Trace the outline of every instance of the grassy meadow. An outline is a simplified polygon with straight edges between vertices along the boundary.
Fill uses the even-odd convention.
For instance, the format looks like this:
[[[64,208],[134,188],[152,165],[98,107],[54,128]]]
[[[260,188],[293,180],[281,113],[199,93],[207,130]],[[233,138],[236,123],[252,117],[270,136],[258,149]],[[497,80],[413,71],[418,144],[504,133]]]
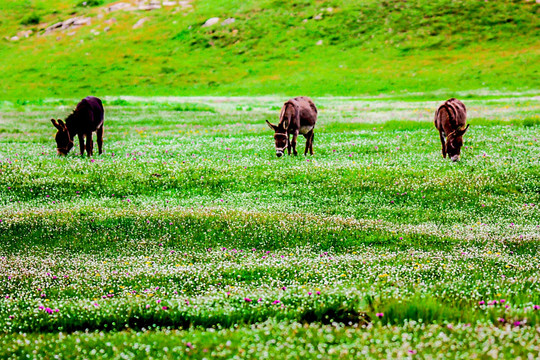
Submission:
[[[433,117],[438,101],[367,98],[314,98],[320,109],[312,156],[275,158],[272,134],[263,120],[276,120],[283,97],[196,97],[190,98],[104,97],[106,111],[104,154],[90,158],[71,153],[65,158],[57,157],[50,118],[64,118],[76,103],[74,99],[0,103],[0,358],[126,358],[291,358],[412,357],[443,358],[452,352],[454,358],[525,358],[539,355],[540,287],[538,278],[540,227],[540,105],[537,97],[526,94],[488,94],[465,100],[471,124],[459,164],[442,159]]]
[[[162,1],[160,9],[139,10],[137,0],[122,0],[130,9],[108,11],[120,1],[102,0],[0,0],[0,336],[0,359],[150,359],[183,358],[270,359],[387,358],[540,359],[540,38],[539,1],[423,0],[406,1],[342,0],[200,0]],[[78,139],[68,157],[57,157],[51,118],[65,118],[81,98],[90,95],[102,98],[105,108],[104,153],[91,158],[78,155]],[[319,109],[312,156],[275,157],[273,136],[264,119],[277,123],[281,106],[289,97],[312,96]],[[439,135],[432,122],[437,105],[453,96],[467,104],[469,129],[465,136],[460,163],[442,159]],[[305,139],[299,138],[298,153],[303,154]],[[207,20],[217,17],[217,22],[204,27]]]

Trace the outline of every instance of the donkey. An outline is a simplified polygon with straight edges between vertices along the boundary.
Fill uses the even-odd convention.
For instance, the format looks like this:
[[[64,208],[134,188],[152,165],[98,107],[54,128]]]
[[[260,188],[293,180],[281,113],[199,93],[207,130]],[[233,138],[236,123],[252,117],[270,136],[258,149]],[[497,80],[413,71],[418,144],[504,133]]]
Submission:
[[[51,119],[52,124],[58,129],[55,138],[57,145],[57,149],[58,155],[66,155],[72,148],[74,143],[73,141],[75,134],[78,135],[80,150],[80,155],[84,155],[85,148],[84,137],[86,137],[86,150],[89,157],[93,155],[93,147],[92,132],[96,132],[99,154],[102,154],[103,136],[104,111],[101,99],[90,96],[81,100],[77,105],[74,111],[66,118],[65,122],[59,119],[57,120]]]
[[[469,127],[466,123],[466,107],[462,102],[454,98],[451,98],[441,105],[437,110],[435,116],[434,123],[439,132],[442,146],[442,154],[445,159],[448,153],[448,155],[453,162],[459,161],[460,156],[460,152],[463,145],[463,136]]]
[[[286,147],[289,156],[291,153],[291,147],[295,156],[298,154],[296,149],[297,141],[297,135],[302,134],[306,139],[306,145],[304,155],[309,151],[313,156],[313,149],[314,129],[317,119],[318,110],[313,102],[310,98],[301,96],[302,97],[296,97],[285,102],[281,110],[280,117],[278,125],[273,125],[266,119],[267,125],[275,132],[274,137],[277,158],[283,156]],[[289,140],[292,133],[292,141]]]

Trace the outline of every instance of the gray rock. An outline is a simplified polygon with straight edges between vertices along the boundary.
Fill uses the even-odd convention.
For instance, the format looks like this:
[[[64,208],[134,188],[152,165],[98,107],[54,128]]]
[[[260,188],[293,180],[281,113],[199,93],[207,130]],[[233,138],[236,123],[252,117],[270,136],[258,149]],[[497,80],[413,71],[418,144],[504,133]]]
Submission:
[[[235,18],[228,18],[224,20],[221,24],[223,26],[229,25],[235,22]]]
[[[71,23],[75,26],[91,25],[91,18],[77,18]]]
[[[132,28],[134,29],[141,28],[145,22],[146,22],[150,19],[146,18],[143,18],[139,20],[138,19],[137,23],[134,24]]]
[[[213,18],[209,18],[202,26],[203,27],[209,27],[218,23],[220,19],[219,17],[211,17]]]
[[[134,7],[131,5],[132,4],[120,2],[122,3],[117,3],[107,7],[107,11],[110,12],[118,11],[119,10],[124,10],[131,9]]]

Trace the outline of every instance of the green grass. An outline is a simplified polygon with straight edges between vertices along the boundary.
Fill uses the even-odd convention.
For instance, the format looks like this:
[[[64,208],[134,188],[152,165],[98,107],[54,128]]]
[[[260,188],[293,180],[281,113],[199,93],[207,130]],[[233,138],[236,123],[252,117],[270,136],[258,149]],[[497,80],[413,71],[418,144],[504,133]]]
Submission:
[[[535,96],[500,97],[488,92],[483,99],[465,99],[471,126],[466,135],[461,163],[452,163],[441,158],[438,135],[431,121],[438,101],[384,99],[314,98],[320,109],[313,156],[275,158],[272,135],[263,120],[276,118],[284,98],[167,98],[105,97],[105,153],[92,159],[71,153],[65,159],[55,156],[54,130],[48,119],[65,117],[77,101],[68,99],[0,102],[0,319],[0,357],[108,357],[161,357],[165,356],[271,358],[367,356],[373,358],[452,353],[457,358],[501,358],[534,355],[540,321],[538,280],[540,225],[540,150],[538,103]]]
[[[150,12],[105,12],[104,7],[111,1],[104,1],[102,6],[79,7],[80,0],[28,1],[1,2],[0,7],[2,45],[0,49],[0,72],[4,75],[0,97],[9,100],[85,96],[89,94],[126,95],[264,95],[269,94],[322,96],[327,95],[408,95],[430,98],[437,92],[448,98],[459,91],[469,91],[472,96],[478,96],[486,90],[509,92],[539,92],[539,4],[533,1],[460,1],[448,0],[426,1],[348,1],[338,0],[285,2],[276,0],[240,1],[192,1],[192,8],[178,10],[168,7]],[[41,36],[44,25],[35,25],[36,19],[49,25],[75,16],[92,16],[92,25]],[[209,17],[233,18],[237,21],[227,26],[200,27]],[[15,42],[5,40],[24,30],[34,30],[34,35]],[[131,29],[140,18],[149,19],[141,28]]]

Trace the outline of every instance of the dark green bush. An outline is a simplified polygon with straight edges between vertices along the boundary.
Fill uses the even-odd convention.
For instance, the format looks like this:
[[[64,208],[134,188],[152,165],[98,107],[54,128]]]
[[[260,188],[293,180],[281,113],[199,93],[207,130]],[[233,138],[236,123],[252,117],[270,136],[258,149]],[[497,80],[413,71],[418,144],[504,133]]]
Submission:
[[[22,19],[21,22],[22,25],[36,25],[40,23],[41,19],[41,17],[37,14],[33,12],[34,13],[29,14]]]

